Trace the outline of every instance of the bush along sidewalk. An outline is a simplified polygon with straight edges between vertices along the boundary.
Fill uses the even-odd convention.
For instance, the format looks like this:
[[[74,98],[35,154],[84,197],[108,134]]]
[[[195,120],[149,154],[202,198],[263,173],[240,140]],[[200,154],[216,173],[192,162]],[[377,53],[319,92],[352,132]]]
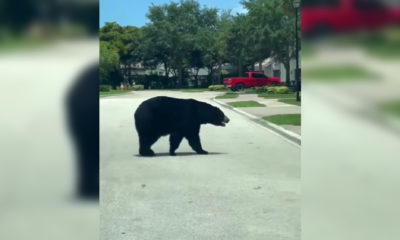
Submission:
[[[99,97],[103,97],[107,96],[118,95],[125,94],[131,92],[131,90],[114,90],[112,89],[108,91],[100,91],[99,93]]]
[[[290,90],[287,86],[268,86],[264,87],[259,87],[248,89],[245,90],[245,94],[257,94],[258,96],[259,97],[269,99],[295,99],[296,97],[295,93]],[[297,105],[299,104],[294,104]]]
[[[100,85],[99,88],[99,97],[102,97],[114,95],[118,95],[128,93],[132,91],[135,91],[144,90],[144,85],[135,85],[124,88],[120,89],[122,88],[113,89],[111,85]]]
[[[137,84],[139,85],[134,85],[130,87],[129,86],[129,90],[137,91],[142,90],[144,90],[144,85],[141,85]]]
[[[208,88],[208,90],[213,91],[224,91],[228,89],[223,85],[210,85]]]

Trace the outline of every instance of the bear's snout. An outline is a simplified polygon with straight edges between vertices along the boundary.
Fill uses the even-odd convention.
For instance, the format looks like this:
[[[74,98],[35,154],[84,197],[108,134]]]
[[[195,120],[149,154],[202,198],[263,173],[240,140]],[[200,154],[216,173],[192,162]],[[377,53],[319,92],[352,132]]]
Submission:
[[[224,116],[224,121],[222,122],[227,123],[231,120],[228,118],[228,117]]]
[[[223,126],[224,126],[231,120],[229,118],[224,115],[224,118],[221,124]]]

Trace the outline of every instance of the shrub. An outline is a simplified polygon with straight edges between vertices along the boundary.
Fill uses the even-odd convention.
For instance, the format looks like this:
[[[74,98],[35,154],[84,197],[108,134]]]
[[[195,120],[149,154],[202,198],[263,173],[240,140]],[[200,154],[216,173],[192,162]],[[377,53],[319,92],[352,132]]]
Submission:
[[[258,87],[260,88],[255,88],[255,92],[258,93],[263,93],[267,91],[267,89],[262,87]]]
[[[266,86],[267,93],[275,93],[276,91],[276,87],[272,86],[268,86],[267,88]]]
[[[225,76],[229,74],[229,72],[227,70],[223,69],[220,71],[220,75]]]
[[[280,87],[276,87],[276,93],[281,94],[285,94],[289,93],[289,88],[286,86],[278,86]]]
[[[137,84],[139,85],[134,85],[130,87],[130,89],[136,91],[140,90],[144,90],[144,85]]]
[[[267,93],[276,94],[285,94],[289,93],[289,88],[286,86],[268,86],[270,87],[266,87],[267,91]]]
[[[211,85],[207,88],[211,91],[216,91],[225,90],[225,86],[223,85]]]
[[[99,87],[99,91],[103,92],[107,92],[111,91],[112,87],[109,85],[100,85]]]

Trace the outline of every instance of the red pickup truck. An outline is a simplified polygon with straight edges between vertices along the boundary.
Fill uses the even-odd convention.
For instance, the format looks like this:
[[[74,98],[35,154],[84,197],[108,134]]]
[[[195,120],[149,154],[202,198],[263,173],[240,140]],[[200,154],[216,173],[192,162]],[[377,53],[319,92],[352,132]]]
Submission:
[[[281,82],[279,77],[270,77],[265,75],[264,72],[246,72],[248,73],[248,77],[236,77],[224,78],[224,85],[227,87],[232,89],[232,91],[240,91],[244,89],[245,88],[254,87],[258,87],[270,85],[281,85]]]
[[[375,30],[392,25],[398,25],[400,22],[400,5],[385,3],[389,1],[375,0],[328,0],[324,1],[316,0],[302,0],[301,5],[301,24],[302,34],[305,36],[312,36],[322,34],[361,30]]]

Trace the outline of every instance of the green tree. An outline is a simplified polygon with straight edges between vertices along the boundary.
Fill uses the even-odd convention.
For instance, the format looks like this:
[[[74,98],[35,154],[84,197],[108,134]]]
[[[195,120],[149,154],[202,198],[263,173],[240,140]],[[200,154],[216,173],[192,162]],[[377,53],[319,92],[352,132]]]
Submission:
[[[140,58],[136,55],[134,55],[135,51],[141,43],[142,37],[142,32],[141,28],[130,26],[122,27],[113,21],[112,23],[106,23],[100,30],[100,41],[105,41],[112,45],[117,50],[120,57],[120,61],[123,63],[134,60]]]
[[[189,65],[194,71],[194,77],[196,84],[198,81],[198,73],[201,68],[208,67],[212,70],[215,65],[215,61],[211,66],[206,66],[207,62],[209,64],[207,57],[211,55],[215,55],[215,50],[214,46],[216,45],[217,27],[218,21],[218,13],[217,9],[202,8],[199,12],[198,23],[198,29],[194,36],[194,48],[190,52],[188,57],[188,61]]]
[[[234,19],[234,23],[230,29],[229,35],[227,37],[227,48],[229,49],[228,53],[228,57],[229,61],[237,66],[239,76],[243,76],[244,70],[253,63],[250,49],[253,47],[248,44],[249,40],[248,39],[249,34],[251,34],[249,26],[249,20],[246,14],[238,14]]]
[[[140,46],[142,42],[143,38],[143,30],[140,28],[129,26],[123,27],[114,22],[110,23],[106,23],[100,30],[100,41],[107,42],[111,47],[117,51],[119,59],[120,64],[125,67],[122,69],[117,69],[121,74],[123,70],[124,75],[129,77],[131,72],[130,73],[129,67],[132,63],[136,63],[141,61],[141,57]]]
[[[254,41],[254,56],[260,60],[270,55],[283,64],[286,72],[286,83],[290,85],[290,59],[295,55],[295,30],[294,32],[295,18],[294,11],[291,0],[250,0],[241,2],[248,11],[247,15],[253,32],[259,41]]]
[[[104,41],[100,41],[100,84],[107,84],[111,85],[115,87],[119,84],[118,79],[112,78],[112,77],[118,69],[119,59],[118,50],[113,47],[112,47],[110,43]]]
[[[217,20],[215,28],[212,28],[208,35],[203,35],[208,37],[204,43],[206,47],[204,51],[204,59],[203,57],[204,64],[208,70],[208,77],[211,81],[211,75],[215,72],[220,73],[222,64],[229,61],[229,53],[227,44],[227,40],[230,35],[230,31],[234,23],[233,15],[231,15],[231,11],[223,11],[217,16]],[[219,74],[216,75],[219,77]],[[211,82],[208,83],[211,84]]]
[[[192,68],[195,69],[195,78],[197,78],[198,71],[204,64],[204,53],[206,48],[208,37],[212,33],[211,29],[215,27],[217,16],[217,9],[201,8],[198,2],[193,0],[187,0],[177,3],[173,2],[159,6],[151,6],[147,15],[151,23],[145,27],[145,42],[143,49],[143,55],[147,62],[154,64],[162,63],[167,72],[171,71],[177,78],[179,86],[184,86],[183,78],[187,73],[188,69]]]

